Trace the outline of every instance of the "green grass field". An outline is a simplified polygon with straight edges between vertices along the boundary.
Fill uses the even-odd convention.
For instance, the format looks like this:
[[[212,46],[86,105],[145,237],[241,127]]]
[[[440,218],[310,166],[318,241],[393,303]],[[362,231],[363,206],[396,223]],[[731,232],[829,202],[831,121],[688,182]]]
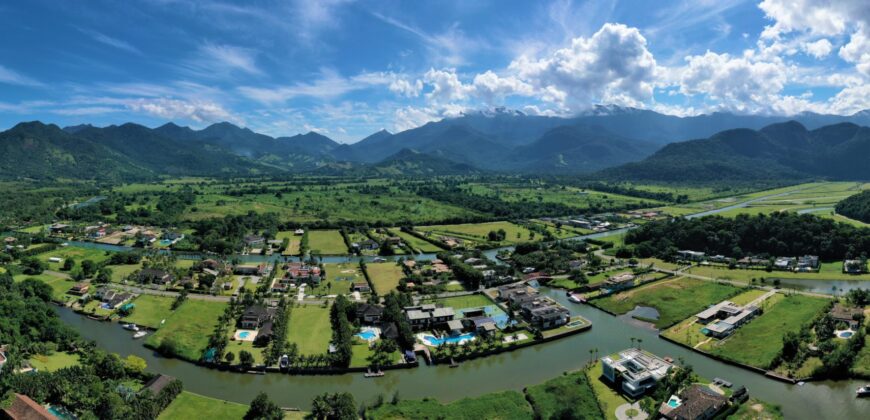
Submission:
[[[309,248],[312,254],[333,255],[345,255],[349,252],[344,242],[343,238],[338,230],[329,230],[315,231],[313,230],[308,233],[309,239]]]
[[[395,232],[405,243],[418,252],[427,253],[436,253],[441,251],[441,248],[427,241],[423,240],[405,232],[395,230]]]
[[[51,355],[33,355],[29,361],[31,366],[39,371],[46,372],[55,371],[64,368],[78,365],[80,361],[79,355],[62,352],[56,352]]]
[[[796,332],[800,330],[801,326],[809,322],[826,306],[829,301],[823,298],[816,298],[800,295],[793,295],[785,298],[765,310],[764,314],[741,327],[732,336],[707,349],[710,353],[727,359],[757,367],[767,368],[782,348],[782,338],[789,331]]]
[[[125,265],[111,265],[107,267],[112,270],[111,282],[115,282],[120,283],[136,270],[141,269],[142,265],[140,264],[127,264]]]
[[[583,413],[584,418],[603,418],[603,414],[599,408],[594,392],[585,373],[581,371],[568,374],[547,381],[541,384],[528,387],[526,391],[527,398],[531,403],[537,417],[545,419],[557,418],[559,414],[565,411],[576,413]]]
[[[759,282],[762,277],[769,280],[777,278],[788,279],[843,280],[861,280],[865,281],[870,280],[870,274],[855,275],[843,273],[842,269],[843,261],[835,261],[833,262],[823,262],[818,273],[808,273],[785,271],[774,271],[768,272],[764,270],[730,269],[724,266],[695,266],[686,271],[689,273],[712,278],[738,281],[745,283],[750,283],[753,277]]]
[[[397,288],[400,280],[405,276],[401,267],[392,262],[386,262],[384,263],[371,263],[366,265],[366,268],[375,290],[380,295],[384,295]]]
[[[601,362],[598,361],[587,370],[589,382],[600,405],[606,419],[611,420],[616,420],[615,412],[616,408],[629,402],[621,393],[615,391],[606,383],[602,381],[602,371]]]
[[[293,231],[280,231],[275,238],[279,240],[288,239],[288,245],[284,252],[282,252],[282,255],[291,256],[300,255],[301,236],[296,236]]]
[[[763,401],[752,398],[742,404],[735,413],[727,417],[727,420],[782,420],[784,417],[779,406],[770,404]]]
[[[625,206],[629,205],[642,206],[640,205],[651,206],[660,205],[658,201],[616,194],[556,185],[549,185],[542,183],[531,183],[527,185],[501,184],[468,184],[469,190],[476,195],[496,196],[505,201],[512,202],[526,202],[530,204],[543,203],[556,203],[571,207],[581,211]]]
[[[131,302],[136,306],[131,315],[122,319],[126,322],[130,322],[152,328],[157,329],[161,327],[161,321],[170,317],[172,313],[171,306],[175,299],[170,297],[157,296],[151,295],[141,295]]]
[[[703,342],[707,344],[715,342],[701,332],[703,325],[696,322],[695,316],[689,316],[684,320],[662,332],[661,335],[686,345],[694,348]],[[738,305],[745,305],[764,295],[767,291],[759,289],[752,289],[739,294],[728,299]],[[783,295],[775,295],[768,299],[769,304],[778,301]]]
[[[90,260],[96,263],[100,263],[109,259],[109,255],[107,255],[107,251],[95,249],[71,246],[67,246],[48,252],[38,255],[37,258],[42,261],[47,263],[49,268],[53,270],[59,270],[62,266],[64,262],[56,263],[52,263],[48,262],[49,258],[56,257],[65,260],[72,257],[75,261],[77,266],[84,260]]]
[[[165,338],[172,338],[178,346],[179,356],[188,360],[199,360],[208,343],[208,338],[212,333],[226,305],[225,303],[189,299],[168,317],[165,324],[158,331],[147,338],[146,343],[156,348]]]
[[[474,308],[492,305],[494,305],[493,301],[483,294],[471,294],[473,295],[458,296],[433,300],[428,298],[422,301],[426,303],[434,303],[448,307],[452,307],[455,309]]]
[[[608,297],[591,301],[593,305],[617,314],[623,314],[632,310],[637,306],[654,307],[659,313],[659,319],[653,322],[657,328],[666,328],[702,310],[710,305],[726,299],[741,290],[733,286],[686,278],[677,278],[657,282],[615,294]]]
[[[244,416],[248,409],[247,405],[240,404],[216,399],[192,393],[184,390],[159,416],[158,419],[163,420],[180,420],[197,418],[201,418],[213,420],[241,420]]]
[[[313,305],[303,305],[298,307],[293,308],[290,318],[288,336],[289,341],[296,343],[300,354],[309,355],[313,355],[326,353],[332,334],[329,309]]]
[[[506,232],[505,240],[498,243],[511,244],[533,240],[539,240],[543,239],[543,235],[534,235],[530,230],[525,227],[508,222],[490,222],[486,223],[464,224],[421,226],[415,228],[420,232],[431,232],[433,236],[451,236],[482,243],[488,242],[487,234],[491,231],[498,231],[502,229]]]
[[[44,273],[37,275],[15,275],[13,278],[15,282],[19,282],[29,278],[37,279],[50,286],[53,291],[54,300],[65,301],[73,297],[67,294],[69,290],[75,283],[74,281],[66,279],[49,274]]]
[[[443,404],[434,399],[414,400],[403,400],[395,405],[386,403],[377,408],[367,411],[367,418],[383,420],[390,419],[394,420],[403,419],[411,420],[418,419],[458,419],[475,420],[484,419],[493,420],[532,419],[535,415],[521,393],[514,391],[506,391],[473,398],[467,398],[447,404]]]

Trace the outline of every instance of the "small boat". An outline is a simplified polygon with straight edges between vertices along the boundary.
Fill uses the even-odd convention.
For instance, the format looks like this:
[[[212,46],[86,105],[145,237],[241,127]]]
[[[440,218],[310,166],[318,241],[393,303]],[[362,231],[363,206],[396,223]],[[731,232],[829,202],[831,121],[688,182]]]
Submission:
[[[569,297],[569,301],[573,302],[574,303],[585,303],[586,301],[585,297],[581,294],[574,293],[576,294],[571,294]]]
[[[459,367],[459,364],[452,358],[451,358],[449,366],[451,368],[455,368]]]
[[[285,354],[281,357],[279,362],[279,366],[281,369],[285,369],[289,367],[289,356]]]
[[[132,331],[139,331],[139,327],[132,323],[127,323],[129,324],[122,324],[122,328]]]
[[[378,377],[382,377],[386,374],[383,371],[379,370],[376,372],[374,372],[369,369],[364,375],[364,377],[369,378]]]
[[[856,396],[859,397],[870,397],[870,384],[857,388],[856,392]]]
[[[143,337],[148,334],[146,331],[137,331],[133,336],[134,339],[138,339]]]

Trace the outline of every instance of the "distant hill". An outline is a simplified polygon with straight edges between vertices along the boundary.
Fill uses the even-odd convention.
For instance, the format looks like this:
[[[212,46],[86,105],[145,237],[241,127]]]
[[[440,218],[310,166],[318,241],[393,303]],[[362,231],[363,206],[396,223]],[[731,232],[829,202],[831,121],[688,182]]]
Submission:
[[[414,151],[409,149],[404,149],[371,167],[371,171],[379,175],[425,176],[430,175],[452,175],[478,173],[480,170],[470,165],[431,155]]]
[[[0,133],[0,179],[68,179],[114,181],[148,179],[153,177],[154,173],[121,154],[97,143],[76,137],[64,131],[55,125],[47,125],[40,122],[26,122]]]
[[[708,181],[770,179],[796,179],[818,177],[826,177],[838,179],[870,179],[870,168],[866,158],[870,152],[870,128],[848,123],[842,123],[809,130],[796,121],[768,125],[760,130],[740,129],[727,130],[704,139],[669,144],[648,158],[641,161],[604,170],[597,175],[606,179],[661,181]]]
[[[851,196],[837,203],[835,209],[837,213],[850,218],[861,221],[865,223],[870,223],[870,190],[867,190]]]

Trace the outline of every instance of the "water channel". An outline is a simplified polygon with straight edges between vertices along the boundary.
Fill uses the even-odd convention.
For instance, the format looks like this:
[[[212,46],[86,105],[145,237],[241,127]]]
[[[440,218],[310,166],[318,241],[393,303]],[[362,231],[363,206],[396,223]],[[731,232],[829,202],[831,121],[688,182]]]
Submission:
[[[221,372],[174,359],[163,358],[143,346],[117,325],[97,322],[78,315],[65,308],[58,308],[61,318],[104,349],[124,355],[133,354],[145,358],[149,371],[175,376],[183,381],[187,390],[225,400],[248,403],[262,390],[281,405],[307,409],[313,397],[322,392],[350,391],[359,401],[372,401],[379,395],[390,396],[397,390],[403,399],[431,397],[447,401],[510,389],[519,390],[528,385],[539,383],[568,371],[579,369],[591,358],[590,350],[596,350],[600,356],[626,348],[631,344],[630,337],[641,338],[643,348],[660,355],[681,358],[694,367],[697,373],[708,378],[721,377],[737,385],[746,386],[750,394],[763,400],[781,405],[786,418],[807,419],[854,419],[870,417],[870,399],[857,400],[854,391],[865,383],[857,380],[810,382],[800,386],[775,381],[757,373],[720,362],[658,338],[656,331],[625,319],[611,316],[592,307],[570,303],[562,291],[543,289],[542,292],[561,302],[575,314],[579,314],[592,321],[594,327],[590,331],[552,342],[463,363],[457,370],[444,366],[422,366],[416,369],[391,371],[383,378],[368,379],[359,374],[320,376],[298,376],[279,374],[256,375]],[[822,293],[833,293],[834,287],[847,290],[867,282],[790,280],[782,278],[783,287],[805,288]],[[742,207],[763,199],[788,194],[784,193],[766,196],[689,216],[700,217]],[[275,261],[284,257],[252,255],[236,257],[245,262]],[[128,248],[87,242],[70,242],[75,245],[116,251]],[[577,237],[572,239],[599,238],[626,232],[627,228]],[[322,262],[356,261],[360,257],[344,256],[323,256]],[[486,256],[493,259],[500,249],[512,249],[508,247],[485,251]],[[421,254],[417,258],[434,258],[434,254]],[[202,258],[196,254],[187,258]]]

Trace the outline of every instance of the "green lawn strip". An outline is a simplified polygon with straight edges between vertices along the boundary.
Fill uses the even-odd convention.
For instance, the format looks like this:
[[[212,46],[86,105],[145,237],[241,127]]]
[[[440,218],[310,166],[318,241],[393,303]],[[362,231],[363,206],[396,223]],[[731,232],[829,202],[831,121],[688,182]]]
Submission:
[[[348,254],[348,250],[341,235],[338,230],[327,230],[315,231],[313,230],[309,232],[309,248],[313,254],[334,255],[341,255]]]
[[[366,265],[366,269],[373,284],[375,291],[380,295],[384,295],[397,288],[400,280],[404,277],[404,273],[401,267],[392,262],[387,262],[383,263],[371,263]]]
[[[146,339],[146,343],[155,348],[166,338],[172,338],[178,346],[179,356],[188,360],[199,360],[208,343],[208,337],[212,334],[220,316],[223,312],[226,305],[225,303],[202,300],[189,299],[168,317],[165,324],[155,333]]]
[[[195,418],[214,420],[241,420],[249,409],[247,405],[220,400],[185,391],[184,391],[173,400],[173,402],[159,415],[158,419],[163,420],[176,420],[197,419]]]
[[[376,419],[458,419],[477,420],[482,419],[495,420],[532,419],[535,415],[521,393],[514,391],[505,391],[500,393],[487,394],[480,397],[463,399],[447,404],[443,404],[433,399],[413,400],[403,400],[395,405],[386,403],[367,412],[367,418]]]
[[[52,251],[40,254],[36,257],[40,260],[47,263],[49,268],[53,270],[58,270],[62,267],[63,261],[56,263],[47,262],[50,258],[55,257],[65,260],[69,258],[73,258],[78,266],[84,260],[90,260],[95,263],[99,263],[108,260],[110,257],[105,250],[72,246],[67,246],[56,249]]]
[[[318,305],[302,305],[293,308],[290,316],[288,337],[289,341],[297,344],[299,353],[305,355],[314,355],[326,353],[332,334],[330,320],[330,313],[328,308],[324,308]]]
[[[55,371],[64,368],[78,365],[80,362],[79,354],[74,354],[62,352],[56,352],[51,355],[33,355],[29,361],[31,366],[39,371],[46,372]]]
[[[452,307],[457,310],[468,308],[474,308],[492,305],[495,303],[486,296],[482,294],[470,294],[472,295],[459,296],[437,299],[425,299],[422,303],[435,303],[447,307]]]
[[[870,376],[870,343],[865,341],[865,345],[858,354],[852,366],[852,371],[858,376],[866,377]]]
[[[621,394],[610,387],[604,380],[602,376],[602,368],[599,360],[587,370],[589,382],[599,403],[605,418],[609,420],[614,420],[618,418],[615,415],[616,408],[624,404],[629,403]]]
[[[525,227],[508,222],[501,221],[497,222],[445,225],[421,226],[417,230],[436,232],[448,236],[454,236],[463,237],[482,242],[488,242],[488,232],[503,230],[506,232],[504,243],[516,243],[530,240],[531,231]],[[541,239],[542,234],[535,237]]]
[[[420,252],[427,253],[436,253],[441,251],[441,248],[429,242],[414,236],[408,233],[396,229],[394,231],[403,241],[414,249]]]
[[[170,297],[157,296],[151,295],[141,295],[132,301],[135,306],[130,316],[124,318],[124,321],[133,323],[151,328],[157,329],[161,327],[161,321],[170,317],[172,313],[172,305],[175,299]]]
[[[726,299],[741,291],[733,286],[706,281],[686,278],[679,278],[672,280],[664,280],[619,293],[602,299],[593,300],[591,304],[617,314],[623,314],[632,310],[637,306],[653,307],[659,312],[659,319],[654,322],[657,328],[664,328],[672,325],[702,310],[708,306]]]
[[[775,271],[768,272],[762,269],[757,270],[739,269],[729,269],[724,266],[695,266],[688,270],[689,273],[707,277],[750,283],[752,278],[758,279],[759,283],[761,278],[765,278],[769,282],[776,278],[789,279],[860,280],[866,281],[870,279],[870,274],[864,274],[860,275],[848,274],[842,272],[842,261],[835,261],[833,262],[822,262],[819,273],[809,272]]]
[[[276,239],[279,240],[288,239],[288,245],[286,249],[282,252],[282,255],[289,256],[294,256],[300,254],[301,236],[296,236],[294,231],[281,231],[276,235]]]
[[[800,295],[790,295],[768,308],[765,304],[763,314],[737,330],[733,335],[708,349],[710,353],[727,359],[757,367],[767,368],[782,348],[782,338],[788,332],[798,332],[803,325],[811,321],[828,303],[828,299],[811,297]]]
[[[127,277],[135,271],[141,268],[143,266],[140,264],[127,264],[125,265],[114,265],[106,266],[113,271],[112,272],[111,281],[114,282],[119,283],[126,279]]]
[[[241,341],[231,340],[227,346],[225,351],[235,353],[235,358],[234,363],[236,364],[240,363],[240,358],[239,356],[241,351],[246,351],[253,355],[254,361],[254,365],[260,365],[264,363],[264,358],[263,354],[264,347],[255,347],[251,341]],[[229,335],[232,336],[235,332],[235,328],[230,328]]]
[[[531,403],[537,418],[547,419],[558,418],[565,413],[577,414],[582,413],[583,417],[588,419],[605,418],[600,409],[594,392],[586,374],[582,371],[567,374],[547,381],[541,384],[528,387],[526,391],[527,398]]]

